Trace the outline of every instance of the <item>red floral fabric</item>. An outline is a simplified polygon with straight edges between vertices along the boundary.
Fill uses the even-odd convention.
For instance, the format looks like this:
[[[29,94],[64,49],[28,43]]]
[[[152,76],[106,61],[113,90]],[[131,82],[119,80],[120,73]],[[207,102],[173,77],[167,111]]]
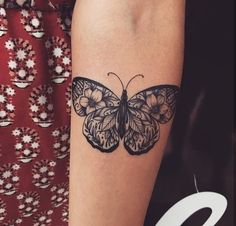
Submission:
[[[61,226],[68,225],[68,188],[70,132],[70,112],[71,100],[70,96],[71,64],[70,32],[71,18],[74,2],[69,0],[0,0],[0,226],[7,226],[19,225],[26,226]]]

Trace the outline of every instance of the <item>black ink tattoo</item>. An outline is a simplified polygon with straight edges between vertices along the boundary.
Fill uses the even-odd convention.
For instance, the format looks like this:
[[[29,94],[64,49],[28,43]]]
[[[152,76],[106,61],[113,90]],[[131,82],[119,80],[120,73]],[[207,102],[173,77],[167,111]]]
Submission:
[[[166,124],[174,115],[179,87],[172,85],[164,85],[154,86],[138,93],[129,99],[128,100],[127,89],[131,81],[138,76],[145,77],[141,74],[135,75],[128,83],[125,88],[119,76],[112,72],[107,75],[115,75],[121,83],[123,90],[121,98],[117,97],[112,91],[101,84],[95,81],[82,77],[74,77],[72,84],[72,98],[75,111],[79,116],[84,116],[85,118],[83,125],[83,133],[89,143],[95,148],[103,152],[112,152],[118,147],[120,140],[123,140],[125,149],[132,155],[140,155],[149,151],[159,139],[160,135],[160,124]]]

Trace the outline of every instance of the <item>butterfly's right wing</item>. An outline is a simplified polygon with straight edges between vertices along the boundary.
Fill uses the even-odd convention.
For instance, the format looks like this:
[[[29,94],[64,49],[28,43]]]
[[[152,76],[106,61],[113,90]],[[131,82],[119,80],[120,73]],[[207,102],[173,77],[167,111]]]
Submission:
[[[118,112],[118,108],[120,103],[120,99],[110,90],[101,84],[95,81],[85,78],[81,77],[77,77],[73,79],[72,86],[72,99],[74,108],[76,113],[80,116],[86,116],[83,125],[83,133],[89,143],[95,148],[103,152],[111,152],[116,149],[119,144],[119,135],[117,129],[116,123],[116,119]]]
[[[161,85],[157,86],[151,87],[138,93],[129,99],[128,104],[128,128],[125,135],[124,140],[124,145],[126,149],[130,154],[135,155],[139,155],[148,152],[155,144],[159,140],[160,136],[160,124],[165,124],[171,120],[174,114],[175,110],[176,102],[179,89],[177,86],[171,85]]]

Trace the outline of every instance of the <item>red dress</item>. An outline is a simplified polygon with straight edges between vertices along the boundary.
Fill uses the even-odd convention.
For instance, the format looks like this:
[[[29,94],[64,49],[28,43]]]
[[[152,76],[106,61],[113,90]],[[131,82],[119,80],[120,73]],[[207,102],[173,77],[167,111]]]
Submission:
[[[70,97],[71,65],[70,33],[71,17],[73,6],[73,1],[67,0],[0,0],[0,226],[18,225],[27,226],[61,226],[68,225],[68,185],[70,122],[70,111],[71,101]]]

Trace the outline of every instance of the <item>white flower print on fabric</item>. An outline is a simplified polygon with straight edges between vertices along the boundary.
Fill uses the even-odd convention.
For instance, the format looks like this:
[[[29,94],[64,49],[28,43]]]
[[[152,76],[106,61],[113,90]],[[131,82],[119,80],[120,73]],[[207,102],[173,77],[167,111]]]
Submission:
[[[51,160],[43,160],[36,162],[32,169],[33,179],[32,181],[35,186],[43,189],[49,187],[49,186],[53,180],[55,175],[55,173],[54,169],[56,165],[56,162]]]
[[[13,123],[14,122],[15,112],[15,107],[13,104],[13,96],[15,96],[15,91],[12,87],[8,86],[0,85],[0,127],[4,127],[9,125]]]
[[[61,218],[63,222],[67,222],[68,224],[69,220],[69,207],[67,202],[62,209],[62,217]]]
[[[66,99],[66,110],[69,115],[71,115],[71,108],[72,104],[71,93],[71,85],[70,83],[68,87],[67,87],[65,95]]]
[[[51,202],[53,206],[54,207],[58,207],[62,205],[63,204],[68,202],[69,188],[68,183],[62,183],[64,184],[59,184],[52,187],[51,190],[52,193]]]
[[[49,70],[51,77],[52,81],[57,84],[63,83],[71,74],[71,52],[70,47],[64,39],[57,37],[53,37],[48,39],[45,43],[45,46],[47,50],[48,54],[48,62]]]
[[[18,164],[14,163],[7,163],[9,164],[5,164],[0,167],[0,194],[8,195],[12,195],[13,194],[18,190],[19,180],[18,171],[20,167]]]
[[[72,15],[72,10],[68,9],[67,11],[66,9],[62,11],[61,10],[58,16],[57,22],[59,23],[61,28],[64,32],[70,36],[71,36],[71,31]]]
[[[2,222],[5,218],[7,214],[6,207],[5,201],[4,203],[2,199],[0,199],[0,222]]]
[[[52,213],[53,215],[53,210],[50,210],[42,212],[38,214],[37,213],[33,220],[34,223],[33,226],[47,226],[51,225],[52,220],[51,217]]]
[[[44,34],[44,31],[42,21],[42,13],[41,11],[33,10],[28,10],[24,9],[22,10],[21,11],[21,22],[23,25],[25,30],[31,35],[37,38],[42,38]]]
[[[65,127],[58,128],[52,132],[52,137],[53,135],[54,139],[53,147],[56,158],[61,159],[62,159],[69,155],[70,141],[70,128],[67,126]]]
[[[16,218],[18,219],[13,219],[7,220],[7,221],[3,223],[3,226],[19,226],[20,224],[23,225],[22,222],[24,221],[20,218]]]
[[[12,41],[14,40],[9,39],[11,40],[6,41],[5,44],[5,48],[8,50],[13,50],[15,46],[14,42]]]
[[[13,104],[7,104],[6,106],[7,110],[12,111],[14,111],[15,108]]]
[[[0,37],[5,35],[7,33],[8,29],[8,23],[6,15],[6,10],[2,7],[0,7]]]
[[[30,115],[35,123],[44,128],[51,126],[53,122],[54,118],[54,112],[52,98],[52,94],[53,90],[51,86],[43,85],[33,89],[30,96],[29,100],[30,110]]]
[[[9,39],[9,40],[5,42],[5,48],[8,50],[9,54],[8,67],[10,71],[11,80],[13,84],[17,86],[19,88],[25,88],[31,84],[34,80],[37,73],[37,71],[35,67],[35,60],[36,62],[35,52],[32,47],[28,40],[24,40],[20,38],[18,39]]]
[[[38,133],[33,129],[27,128],[22,128],[15,128],[12,132],[12,134],[15,138],[15,151],[17,158],[20,162],[27,163],[31,161],[38,156],[38,154],[40,150],[40,142]]]
[[[21,193],[17,196],[18,204],[18,209],[21,216],[22,217],[29,217],[33,215],[38,210],[40,201],[40,197],[38,193],[36,192],[23,192],[25,193]]]
[[[2,94],[0,94],[0,103],[4,103],[6,101],[6,97]]]

